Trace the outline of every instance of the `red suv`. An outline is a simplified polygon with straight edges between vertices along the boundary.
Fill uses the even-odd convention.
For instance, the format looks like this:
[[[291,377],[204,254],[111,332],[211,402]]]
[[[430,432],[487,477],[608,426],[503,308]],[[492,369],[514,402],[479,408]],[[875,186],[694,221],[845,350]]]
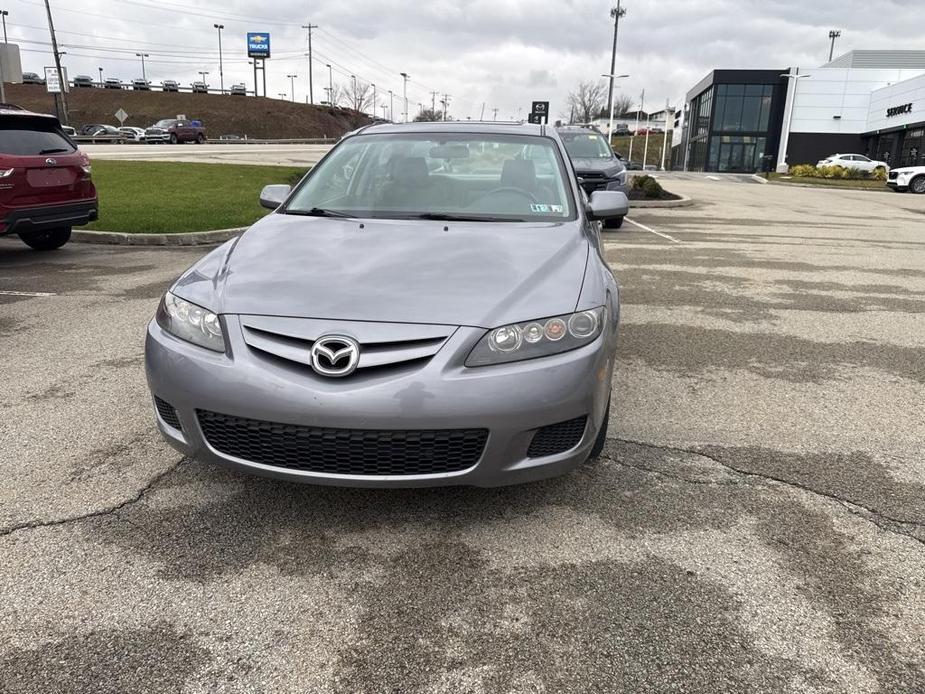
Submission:
[[[90,160],[64,133],[58,120],[53,116],[29,112],[4,105],[0,110],[0,236],[16,234],[30,247],[37,250],[51,250],[61,247],[69,240],[72,226],[86,224],[98,218],[97,192],[91,178]]]

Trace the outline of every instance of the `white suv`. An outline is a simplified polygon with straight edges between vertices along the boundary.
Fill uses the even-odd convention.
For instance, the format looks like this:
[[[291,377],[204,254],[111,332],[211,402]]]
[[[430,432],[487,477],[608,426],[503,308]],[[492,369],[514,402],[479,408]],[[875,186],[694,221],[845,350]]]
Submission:
[[[886,162],[873,160],[863,155],[857,154],[834,154],[818,162],[816,167],[833,166],[839,166],[849,169],[854,169],[866,172],[871,173],[881,167],[884,171],[889,171],[889,166]]]
[[[904,192],[909,191],[919,194],[925,194],[925,166],[911,166],[894,169],[888,175],[887,185],[896,192]]]

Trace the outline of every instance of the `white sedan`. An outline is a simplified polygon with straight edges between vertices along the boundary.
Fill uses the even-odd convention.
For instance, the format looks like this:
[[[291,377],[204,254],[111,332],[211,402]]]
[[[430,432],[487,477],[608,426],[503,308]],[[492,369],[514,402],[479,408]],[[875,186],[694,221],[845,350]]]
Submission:
[[[884,171],[889,171],[889,166],[886,162],[873,160],[863,155],[857,154],[833,154],[817,163],[817,167],[832,166],[840,166],[847,169],[854,169],[866,172],[871,173],[881,167]]]
[[[118,129],[127,136],[131,140],[138,142],[145,142],[145,129],[139,127],[127,126],[123,126]]]
[[[909,191],[913,193],[921,194],[925,194],[925,166],[909,166],[895,169],[889,173],[887,184],[892,190],[899,192]]]

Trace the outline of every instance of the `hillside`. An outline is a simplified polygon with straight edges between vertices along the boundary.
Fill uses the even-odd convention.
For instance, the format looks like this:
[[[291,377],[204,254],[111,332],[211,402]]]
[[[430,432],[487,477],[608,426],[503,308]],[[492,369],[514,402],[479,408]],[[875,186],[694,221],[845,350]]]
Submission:
[[[95,89],[72,89],[67,96],[71,125],[77,127],[86,123],[119,124],[114,114],[120,107],[130,114],[124,125],[145,127],[160,119],[182,115],[203,121],[210,138],[216,139],[224,134],[246,135],[253,138],[305,138],[336,137],[369,121],[366,117],[343,109],[309,105],[274,99],[208,94],[150,92]],[[6,84],[6,101],[34,111],[54,113],[54,98],[40,85]]]

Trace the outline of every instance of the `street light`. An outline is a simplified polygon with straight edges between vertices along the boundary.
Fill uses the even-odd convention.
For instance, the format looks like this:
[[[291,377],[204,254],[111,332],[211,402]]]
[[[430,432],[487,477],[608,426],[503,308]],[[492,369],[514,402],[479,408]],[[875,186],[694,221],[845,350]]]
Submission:
[[[831,41],[830,48],[829,58],[829,62],[831,62],[833,58],[834,50],[835,40],[841,36],[841,30],[830,30],[828,35]]]
[[[795,72],[788,72],[780,75],[780,77],[788,78],[788,80],[793,80],[793,87],[791,93],[790,84],[788,81],[788,92],[787,115],[784,121],[785,125],[781,134],[777,163],[776,168],[777,173],[786,173],[790,170],[786,162],[786,154],[789,143],[789,139],[792,120],[798,80],[804,78],[810,78],[812,75],[801,75]]]
[[[376,86],[374,83],[371,85],[373,90],[372,105],[372,115],[375,119],[376,109],[376,105],[377,97]]]
[[[219,57],[220,61],[219,69],[220,75],[220,90],[222,94],[224,94],[223,77],[223,66],[222,43],[222,30],[225,28],[223,24],[214,23],[213,26],[218,32]]]
[[[206,93],[208,93],[208,85],[206,81],[206,76],[211,73],[208,72],[210,71],[198,71],[202,79],[202,83],[206,89]],[[256,90],[256,85],[255,88]]]
[[[286,76],[290,79],[291,85],[291,89],[292,99],[291,99],[294,103],[295,98],[294,97],[294,79],[298,77],[298,75],[294,74],[290,74]]]
[[[403,72],[399,74],[403,77],[403,88],[404,110],[404,122],[407,123],[408,121],[408,109],[407,88],[407,84],[410,76],[407,73]]]
[[[10,13],[6,10],[2,10],[0,13],[0,18],[2,18],[3,34],[5,44],[8,43],[7,39],[7,35],[6,18]]]
[[[335,105],[334,102],[333,73],[332,64],[325,64],[329,71],[329,103],[333,106]]]
[[[612,96],[614,85],[614,80],[617,79],[628,78],[629,74],[615,75],[611,73],[607,74],[602,74],[602,77],[607,77],[610,81],[610,90],[611,94],[610,103],[608,134],[608,140],[612,147],[614,109],[614,100]]]
[[[354,109],[355,111],[359,112],[358,95],[357,79],[355,75],[351,74],[350,76],[352,83],[352,98]]]
[[[103,84],[103,69],[100,65],[100,67],[98,67],[99,75],[99,82],[101,89],[104,85]]]
[[[149,56],[149,54],[143,53],[135,53],[136,57],[140,57],[142,66],[142,79],[146,81],[146,76],[145,63],[144,59]]]
[[[390,101],[389,114],[389,120],[394,123],[393,98],[393,94],[392,90],[389,90]]]
[[[287,93],[278,93],[278,97],[279,96],[281,100],[285,100],[287,95],[285,94]]]

